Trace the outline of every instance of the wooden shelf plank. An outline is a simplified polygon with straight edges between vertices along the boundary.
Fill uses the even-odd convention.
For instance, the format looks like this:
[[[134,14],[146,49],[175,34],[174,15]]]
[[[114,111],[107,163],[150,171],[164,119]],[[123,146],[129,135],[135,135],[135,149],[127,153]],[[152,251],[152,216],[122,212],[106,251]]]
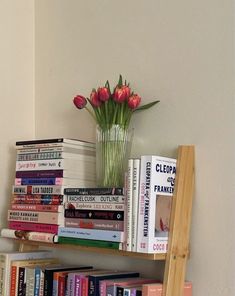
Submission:
[[[121,251],[112,249],[104,248],[99,248],[86,246],[82,246],[69,244],[57,244],[40,242],[32,241],[20,241],[20,248],[18,248],[22,251],[26,251],[34,249],[38,247],[39,246],[53,248],[68,250],[75,250],[80,251],[95,252],[101,254],[107,254],[119,256],[123,256],[133,258],[135,258],[147,260],[165,260],[166,258],[166,254],[149,254],[133,252]],[[15,240],[18,241],[19,243],[19,240]]]

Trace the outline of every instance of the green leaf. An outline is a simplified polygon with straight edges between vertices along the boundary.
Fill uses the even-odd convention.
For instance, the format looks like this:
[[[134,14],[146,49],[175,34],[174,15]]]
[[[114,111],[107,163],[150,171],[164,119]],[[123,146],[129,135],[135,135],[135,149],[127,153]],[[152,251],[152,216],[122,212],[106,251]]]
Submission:
[[[141,106],[134,110],[133,112],[135,112],[145,110],[150,108],[161,101],[158,100],[156,101],[152,102]]]
[[[118,87],[121,87],[123,84],[122,75],[120,74],[119,76]]]

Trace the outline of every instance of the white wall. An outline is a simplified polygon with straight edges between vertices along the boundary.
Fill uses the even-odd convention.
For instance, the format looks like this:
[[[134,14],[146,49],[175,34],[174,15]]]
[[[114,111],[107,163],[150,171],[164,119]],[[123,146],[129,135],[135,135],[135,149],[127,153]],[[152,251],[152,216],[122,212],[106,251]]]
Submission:
[[[143,153],[152,153],[173,155],[178,144],[196,144],[196,188],[193,212],[191,243],[191,257],[188,263],[187,278],[194,283],[194,296],[229,296],[235,294],[234,277],[235,273],[233,228],[234,222],[235,166],[234,159],[234,55],[233,38],[234,13],[231,1],[208,0],[188,1],[121,0],[117,1],[37,0],[35,9],[36,25],[35,29],[36,69],[35,91],[36,95],[36,136],[40,138],[61,136],[94,139],[94,125],[87,114],[76,110],[72,104],[72,97],[79,92],[87,96],[92,88],[98,86],[108,78],[114,84],[120,72],[131,82],[134,89],[141,94],[146,102],[158,97],[162,102],[156,107],[136,116],[132,122],[135,129],[133,156]],[[4,82],[0,96],[3,106],[1,113],[2,128],[1,163],[2,181],[1,191],[3,205],[0,209],[2,225],[6,220],[6,206],[9,195],[9,179],[14,167],[13,152],[9,149],[16,138],[30,138],[34,136],[33,65],[33,1],[0,0],[0,18],[4,25],[0,29],[5,37],[2,44],[0,80]],[[150,275],[156,269],[155,264],[139,260],[106,257],[116,266],[131,269],[139,269]],[[80,262],[87,262],[88,258],[75,252],[68,253],[64,252],[60,255],[74,263],[75,255]],[[95,254],[88,254],[90,261],[96,265],[103,266],[104,259]]]
[[[30,0],[0,0],[0,34],[1,38],[0,49],[0,100],[1,104],[0,113],[0,177],[0,226],[6,226],[7,216],[7,210],[11,196],[11,186],[13,182],[15,166],[15,153],[14,146],[16,140],[34,137],[35,132],[34,105],[34,2]],[[8,250],[12,248],[12,243],[7,240],[1,239],[1,250]]]

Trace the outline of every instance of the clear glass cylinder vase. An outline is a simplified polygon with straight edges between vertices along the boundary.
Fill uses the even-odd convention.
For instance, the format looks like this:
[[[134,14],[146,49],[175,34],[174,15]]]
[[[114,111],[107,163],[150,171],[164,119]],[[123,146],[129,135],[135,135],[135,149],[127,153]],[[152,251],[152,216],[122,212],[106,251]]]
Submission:
[[[96,131],[96,165],[97,187],[124,187],[124,179],[128,164],[128,159],[130,155],[131,148],[133,136],[133,129],[129,129],[124,127],[120,125],[112,125],[108,127],[103,127],[97,126]]]

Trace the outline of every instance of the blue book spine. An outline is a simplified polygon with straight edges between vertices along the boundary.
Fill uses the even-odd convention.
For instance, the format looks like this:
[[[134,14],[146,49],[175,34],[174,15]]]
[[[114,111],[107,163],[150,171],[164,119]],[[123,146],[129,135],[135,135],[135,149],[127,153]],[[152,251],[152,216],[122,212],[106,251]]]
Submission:
[[[109,241],[116,242],[124,242],[124,232],[120,231],[103,230],[95,229],[72,228],[62,227],[60,227],[58,232],[58,236],[65,237],[80,238],[84,239],[99,240]]]
[[[20,180],[21,182],[20,186],[21,185],[56,185],[56,178],[23,178]]]
[[[39,296],[40,287],[40,283],[41,269],[36,267],[35,270],[35,283],[34,292],[34,296]]]

